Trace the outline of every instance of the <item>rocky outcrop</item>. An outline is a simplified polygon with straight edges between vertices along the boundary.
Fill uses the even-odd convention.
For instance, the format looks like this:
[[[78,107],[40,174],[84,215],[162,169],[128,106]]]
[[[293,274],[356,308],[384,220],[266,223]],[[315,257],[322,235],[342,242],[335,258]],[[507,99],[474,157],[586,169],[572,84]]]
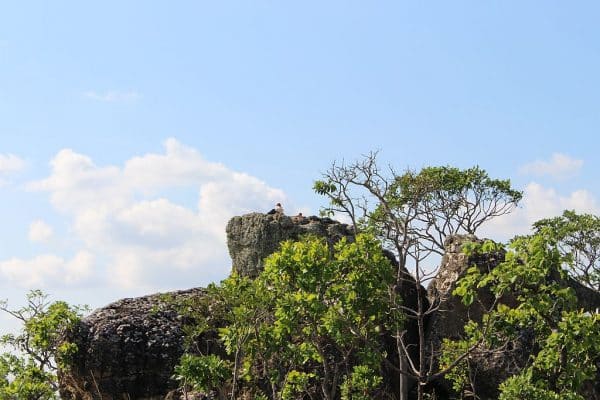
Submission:
[[[163,400],[169,392],[169,398],[177,399],[176,390],[177,384],[172,378],[174,368],[184,351],[184,341],[183,326],[187,321],[178,313],[174,304],[205,293],[202,288],[121,300],[95,311],[81,322],[66,339],[77,344],[79,349],[69,369],[60,372],[60,390],[62,398],[76,400],[117,400],[125,399],[148,400]],[[343,237],[352,238],[352,228],[331,219],[314,217],[298,218],[254,213],[232,219],[227,226],[228,247],[233,261],[233,271],[249,276],[256,276],[263,266],[263,259],[277,250],[280,242],[289,239],[297,239],[306,234],[312,234],[325,237],[331,245]]]
[[[173,304],[188,299],[206,298],[204,289],[198,288],[173,293],[121,300],[95,311],[70,332],[67,339],[77,344],[79,349],[68,370],[59,371],[60,391],[63,399],[80,400],[117,400],[125,399],[148,400],[180,400],[182,396],[177,390],[177,384],[172,378],[173,370],[184,350],[183,326],[189,321],[181,315]],[[473,235],[454,235],[445,240],[445,251],[437,277],[425,291],[406,270],[400,271],[401,278],[396,289],[401,296],[405,307],[417,310],[417,299],[421,300],[424,310],[431,305],[438,308],[426,319],[426,359],[437,359],[443,339],[461,339],[465,323],[470,319],[481,320],[484,310],[494,302],[494,296],[483,288],[479,293],[479,302],[467,307],[452,293],[458,281],[470,266],[475,264],[481,269],[491,269],[504,260],[504,253],[468,256],[461,251],[465,242],[480,241]],[[352,227],[327,218],[310,217],[302,218],[253,213],[229,220],[226,230],[233,271],[244,276],[255,277],[262,270],[264,258],[276,251],[282,241],[312,234],[325,238],[330,245],[345,237],[352,239],[354,233]],[[474,383],[481,400],[496,399],[498,383],[520,370],[531,352],[531,337],[524,333],[512,346],[512,350],[500,355],[475,355],[472,361],[477,373]],[[405,322],[405,337],[415,362],[419,354],[417,322],[409,317]],[[589,309],[599,306],[598,294],[571,282],[583,306]],[[430,385],[439,400],[452,399],[450,384],[442,378]],[[398,357],[396,344],[391,335],[386,343],[389,364],[397,364]],[[391,368],[387,377],[391,387],[398,388],[402,380]],[[507,297],[500,300],[508,304],[514,303],[514,299]],[[393,254],[386,253],[392,262],[398,266]],[[204,399],[201,393],[188,398]],[[408,389],[415,382],[406,381]],[[214,342],[204,339],[206,346]],[[597,389],[591,388],[590,392],[598,393]]]
[[[430,318],[428,326],[427,343],[430,343],[433,349],[439,349],[441,342],[444,338],[453,339],[459,339],[463,334],[463,328],[469,319],[480,321],[484,312],[494,301],[494,297],[488,290],[479,290],[479,302],[475,302],[469,307],[465,306],[460,299],[452,294],[458,282],[464,275],[467,269],[473,265],[477,265],[480,269],[490,270],[504,260],[504,253],[486,254],[482,256],[468,257],[462,250],[463,243],[472,242],[484,242],[473,235],[454,235],[446,238],[444,245],[444,252],[438,272],[428,289],[428,298],[438,309]]]
[[[431,304],[438,309],[430,316],[426,334],[427,354],[435,363],[440,354],[440,350],[444,339],[458,340],[464,336],[464,326],[470,320],[481,321],[484,314],[494,303],[495,297],[488,289],[479,289],[477,295],[478,301],[469,306],[465,306],[459,297],[452,294],[458,282],[465,274],[469,267],[476,265],[484,272],[491,270],[504,260],[504,251],[494,253],[469,256],[463,252],[463,244],[470,242],[482,243],[483,241],[472,235],[453,235],[446,238],[444,245],[444,252],[437,275],[428,288],[428,296]],[[531,351],[527,349],[528,345],[525,341],[513,344],[514,352],[507,351],[500,356],[473,357],[472,366],[478,372],[474,379],[481,400],[492,399],[497,399],[498,395],[497,390],[498,384],[520,369],[524,364]],[[438,393],[445,393],[448,397],[451,392],[451,383],[442,378],[436,381],[434,386]],[[508,297],[502,299],[503,304],[514,304],[514,299]]]
[[[340,223],[329,218],[320,218],[315,216],[307,217],[291,217],[276,214],[268,215],[257,213],[253,213],[242,216],[238,216],[231,219],[226,228],[228,248],[232,261],[232,270],[243,276],[256,277],[263,267],[263,262],[266,257],[276,251],[283,240],[296,240],[305,235],[310,234],[325,237],[331,245],[344,237],[353,237],[353,229],[346,224]]]
[[[84,400],[115,400],[120,399],[155,400],[164,399],[165,394],[177,386],[172,379],[173,369],[183,353],[184,337],[182,329],[185,321],[175,308],[172,300],[179,301],[204,294],[204,289],[197,288],[163,295],[154,295],[120,300],[96,311],[82,321],[69,335],[68,340],[77,344],[79,349],[72,362],[68,371],[61,371],[59,375],[61,396],[65,399]]]
[[[486,288],[482,288],[477,291],[477,301],[466,307],[460,299],[452,294],[458,282],[465,274],[468,268],[475,265],[483,272],[488,272],[504,261],[505,251],[468,256],[461,249],[466,242],[484,242],[473,235],[454,235],[446,238],[444,245],[444,254],[437,275],[428,288],[428,299],[437,310],[432,314],[428,322],[425,341],[428,347],[425,353],[435,361],[439,357],[441,345],[444,339],[458,340],[464,336],[464,326],[470,320],[481,322],[483,316],[492,306],[496,300],[494,295]],[[515,339],[507,342],[503,352],[492,352],[484,350],[475,350],[471,356],[469,362],[472,369],[473,388],[480,400],[496,400],[499,395],[498,386],[509,377],[518,373],[524,368],[535,350],[534,336],[532,332],[523,329]],[[588,311],[594,310],[599,306],[600,294],[569,278],[565,279],[557,275],[549,277],[564,287],[571,287],[575,292],[580,307]],[[433,383],[439,398],[452,398],[451,383],[442,378]],[[496,301],[512,307],[517,306],[517,300],[509,293]],[[588,389],[590,399],[598,399],[598,389]]]

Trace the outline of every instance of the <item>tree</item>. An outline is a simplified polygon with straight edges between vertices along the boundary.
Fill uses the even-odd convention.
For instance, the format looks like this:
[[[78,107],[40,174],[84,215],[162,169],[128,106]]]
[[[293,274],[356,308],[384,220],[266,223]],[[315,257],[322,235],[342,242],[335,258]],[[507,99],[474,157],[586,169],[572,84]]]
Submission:
[[[471,370],[470,360],[476,357],[489,357],[505,353],[516,343],[526,338],[527,345],[520,351],[525,352],[525,365],[500,385],[500,399],[562,399],[583,400],[586,396],[586,386],[591,385],[598,377],[597,365],[600,361],[600,316],[597,309],[582,310],[572,287],[565,285],[565,278],[575,262],[570,247],[563,246],[564,231],[554,229],[566,222],[561,217],[551,220],[544,220],[535,224],[536,231],[533,235],[517,237],[509,244],[504,262],[489,272],[473,266],[459,283],[455,291],[467,304],[473,302],[479,289],[488,288],[499,300],[481,322],[470,321],[465,331],[467,335],[464,340],[446,343],[447,354],[477,342],[477,350],[464,359],[458,372],[449,376],[455,383],[457,389],[468,383]],[[588,228],[588,219],[569,212],[566,217],[570,222],[569,233]],[[466,250],[471,253],[484,252],[501,245],[488,243],[484,246],[474,244]],[[576,245],[588,248],[587,239],[580,239]],[[501,300],[508,297],[513,300],[507,302]],[[587,235],[593,242],[595,235]]]
[[[478,167],[463,170],[450,166],[427,167],[418,172],[408,170],[399,175],[391,166],[383,170],[377,163],[377,153],[370,153],[361,160],[349,165],[333,163],[332,167],[314,185],[314,191],[329,198],[330,205],[322,210],[326,213],[340,213],[348,216],[357,230],[373,228],[389,249],[396,252],[402,266],[418,242],[425,257],[430,251],[443,255],[443,241],[448,235],[463,233],[475,234],[478,228],[488,220],[511,212],[522,198],[522,193],[511,188],[510,181],[490,178],[486,172]]]
[[[393,266],[383,253],[380,244],[372,235],[359,234],[351,244],[344,238],[331,249],[325,240],[312,237],[296,242],[283,242],[280,250],[267,258],[264,271],[254,280],[233,276],[222,283],[223,291],[218,296],[230,297],[225,325],[219,330],[219,336],[232,362],[231,380],[227,384],[231,389],[231,398],[250,392],[254,399],[269,393],[270,398],[286,400],[307,398],[314,399],[333,399],[386,398],[383,371],[385,352],[384,332],[402,323],[399,312],[390,307],[395,279]],[[195,381],[205,373],[201,372],[187,378]]]
[[[67,364],[72,356],[77,350],[76,345],[62,340],[61,335],[68,329],[74,326],[79,320],[86,307],[71,306],[62,301],[50,302],[47,295],[38,290],[33,290],[27,296],[27,305],[19,309],[10,309],[6,301],[0,302],[0,310],[7,313],[22,323],[22,328],[19,334],[6,334],[0,338],[0,345],[7,347],[12,351],[0,354],[0,398],[10,400],[48,400],[57,398],[58,384],[56,374],[58,368]]]
[[[182,382],[184,390],[184,397],[187,393],[187,386],[195,390],[206,392],[217,391],[219,399],[226,399],[226,383],[231,377],[231,367],[229,362],[215,355],[196,355],[187,353],[183,355],[179,363],[175,369],[175,379]]]
[[[466,233],[474,234],[480,226],[490,219],[509,213],[521,199],[522,193],[513,189],[509,181],[490,178],[486,172],[478,167],[463,170],[452,167],[427,167],[418,172],[408,170],[400,174],[390,167],[382,169],[377,162],[377,153],[370,153],[361,160],[352,164],[336,163],[314,184],[314,190],[330,199],[330,205],[322,211],[327,214],[342,213],[349,217],[357,232],[367,231],[375,234],[387,249],[393,252],[399,263],[396,275],[396,286],[416,285],[418,294],[423,292],[423,287],[435,276],[436,270],[425,271],[422,263],[433,254],[443,255],[443,244],[446,237],[453,234]],[[439,308],[439,303],[428,304],[422,296],[418,295],[415,307],[401,306],[407,317],[418,326],[418,352],[416,356],[408,349],[416,343],[407,343],[405,329],[394,333],[399,358],[397,368],[400,384],[399,392],[402,399],[407,397],[408,386],[405,377],[409,376],[417,380],[418,399],[423,399],[425,387],[447,371],[435,370],[435,358],[425,354],[427,348],[436,351],[425,343],[425,319]],[[407,269],[415,271],[413,277],[408,276]],[[455,367],[451,362],[448,367]]]
[[[567,258],[565,263],[566,269],[570,276],[589,288],[600,293],[600,217],[589,214],[579,214],[568,210],[558,217],[540,220],[533,225],[535,232],[540,233],[547,228],[547,232],[552,235],[560,250]]]

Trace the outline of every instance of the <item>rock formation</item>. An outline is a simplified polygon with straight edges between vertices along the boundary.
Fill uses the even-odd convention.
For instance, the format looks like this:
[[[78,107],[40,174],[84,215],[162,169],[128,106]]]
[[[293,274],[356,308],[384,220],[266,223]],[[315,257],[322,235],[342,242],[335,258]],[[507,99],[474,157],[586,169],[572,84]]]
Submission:
[[[187,322],[166,297],[177,300],[197,298],[205,293],[202,288],[121,300],[95,311],[69,333],[67,339],[77,344],[79,349],[69,369],[59,373],[61,395],[64,399],[81,400],[179,400],[181,396],[176,393],[177,384],[172,378],[173,370],[184,350],[183,326]],[[457,281],[474,262],[481,268],[494,268],[504,257],[502,253],[487,255],[480,259],[468,258],[462,251],[462,245],[468,241],[477,241],[477,237],[456,235],[446,239],[445,252],[438,275],[427,291],[417,284],[407,271],[403,271],[404,280],[398,289],[406,307],[415,308],[418,295],[426,306],[430,304],[440,306],[426,322],[428,348],[425,353],[435,359],[443,338],[459,338],[468,319],[481,319],[483,307],[476,304],[467,308],[452,293]],[[353,238],[353,229],[347,225],[325,218],[311,217],[301,218],[253,213],[231,219],[226,228],[229,250],[232,260],[232,270],[242,275],[255,277],[263,267],[263,259],[277,250],[281,241],[300,238],[304,234],[313,234],[326,238],[331,245],[344,237]],[[518,371],[529,352],[527,338],[525,334],[522,343],[515,343],[515,351],[507,356],[475,360],[478,370],[478,393],[483,400],[496,398],[498,383],[511,373]],[[600,302],[597,293],[591,293],[576,285],[576,293],[586,298],[581,301],[588,307],[597,307]],[[415,322],[408,320],[406,337],[412,345],[413,355],[417,355],[418,336]],[[438,400],[450,399],[450,385],[441,378],[431,386],[437,391]],[[494,296],[481,290],[480,297],[484,306],[491,304]],[[388,356],[395,363],[395,343],[390,343]],[[397,374],[390,373],[394,388],[398,386]],[[501,300],[510,303],[511,298]],[[197,393],[195,399],[203,399]],[[393,255],[387,254],[394,263]]]
[[[502,250],[495,253],[467,256],[462,250],[463,243],[472,242],[484,243],[473,235],[454,235],[446,238],[444,245],[444,254],[437,275],[428,288],[428,300],[438,308],[429,319],[426,332],[427,354],[436,361],[443,339],[459,340],[463,337],[465,324],[470,320],[481,322],[483,315],[494,303],[495,297],[486,287],[477,291],[477,301],[468,307],[464,305],[460,299],[452,294],[458,282],[465,274],[468,268],[476,264],[483,273],[491,270],[504,260],[505,254]],[[524,330],[516,340],[510,342],[503,353],[474,352],[470,360],[470,365],[474,372],[473,377],[474,388],[480,400],[496,400],[499,395],[498,386],[509,377],[516,374],[525,367],[529,358],[534,351],[533,333]],[[560,282],[562,286],[568,286],[574,289],[580,306],[589,312],[600,306],[600,295],[576,281],[555,276],[550,278]],[[433,383],[438,396],[451,396],[451,383],[442,378]],[[517,305],[515,298],[509,294],[497,301],[512,307]],[[589,389],[589,399],[600,399],[600,392],[596,389]],[[600,369],[597,376],[600,378]]]
[[[226,226],[228,248],[232,261],[232,270],[243,276],[255,277],[263,267],[264,258],[276,251],[282,241],[299,239],[303,235],[311,234],[327,238],[328,242],[332,244],[344,237],[353,237],[353,231],[351,227],[328,218],[308,217],[291,217],[276,214],[268,215],[258,213],[246,214],[248,215],[233,217]]]
[[[123,299],[95,311],[81,322],[77,328],[69,334],[68,340],[77,344],[79,348],[69,371],[61,371],[59,375],[61,396],[65,399],[92,400],[98,399],[107,400],[128,399],[153,400],[164,399],[165,394],[177,385],[171,378],[173,370],[183,351],[183,336],[182,327],[185,322],[175,309],[170,299],[180,300],[195,296],[202,296],[205,290],[198,288],[183,291],[173,292],[166,297],[162,295],[153,295],[136,298]]]
[[[477,255],[469,257],[462,250],[462,246],[468,242],[484,242],[473,235],[454,235],[446,238],[444,245],[445,252],[440,264],[438,272],[428,289],[428,297],[431,303],[439,308],[431,316],[428,323],[426,337],[427,348],[426,352],[435,361],[439,355],[443,339],[459,340],[463,337],[465,324],[470,320],[481,321],[483,314],[494,303],[494,296],[488,289],[479,289],[478,294],[478,302],[474,302],[471,306],[465,306],[460,299],[452,294],[458,282],[465,274],[467,269],[473,265],[477,265],[482,271],[492,269],[504,260],[504,253]],[[529,354],[526,350],[512,354],[506,353],[495,360],[490,359],[478,360],[476,367],[479,371],[476,377],[476,384],[481,384],[476,393],[489,397],[482,397],[481,400],[497,398],[497,385],[507,378],[509,372],[516,372],[513,366],[522,367]],[[438,393],[451,393],[451,383],[442,378],[435,382],[435,386]],[[506,298],[503,303],[512,303],[514,299]],[[500,364],[504,364],[504,368],[500,368]]]
[[[203,289],[197,288],[161,295],[153,295],[130,299],[124,299],[97,310],[83,320],[67,339],[77,344],[79,349],[69,370],[60,372],[61,396],[66,399],[81,400],[164,400],[167,393],[175,389],[178,385],[172,378],[174,368],[184,351],[183,332],[184,319],[178,314],[170,300],[180,300],[205,294]],[[352,237],[351,227],[328,218],[308,217],[299,219],[287,217],[254,213],[232,219],[227,226],[228,247],[233,261],[233,270],[243,275],[256,276],[261,269],[264,258],[277,250],[280,242],[289,239],[297,239],[304,234],[309,233],[324,237],[332,244],[344,237]]]

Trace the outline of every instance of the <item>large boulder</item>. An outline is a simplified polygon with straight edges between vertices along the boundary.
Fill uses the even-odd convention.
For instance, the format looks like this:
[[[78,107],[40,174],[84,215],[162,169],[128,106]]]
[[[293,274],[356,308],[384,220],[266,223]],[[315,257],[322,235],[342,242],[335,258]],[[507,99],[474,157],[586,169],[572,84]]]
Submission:
[[[184,350],[184,337],[182,329],[186,321],[177,311],[173,303],[204,295],[204,289],[197,288],[163,295],[158,294],[135,298],[123,299],[97,310],[82,320],[66,339],[77,344],[79,350],[73,359],[68,369],[60,371],[59,375],[61,396],[65,399],[82,400],[115,400],[120,399],[155,400],[164,399],[166,393],[178,386],[172,378],[174,368]]]

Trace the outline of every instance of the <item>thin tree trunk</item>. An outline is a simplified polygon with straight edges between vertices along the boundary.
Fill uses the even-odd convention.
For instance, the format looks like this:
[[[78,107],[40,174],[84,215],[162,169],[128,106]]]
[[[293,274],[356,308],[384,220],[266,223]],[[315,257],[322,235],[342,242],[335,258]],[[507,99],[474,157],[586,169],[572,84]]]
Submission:
[[[417,291],[417,320],[418,324],[419,346],[419,355],[418,388],[418,400],[423,400],[424,383],[426,382],[425,359],[425,340],[424,317],[423,305],[420,293],[420,284],[421,280],[420,271],[420,267],[417,255],[417,260],[415,268]]]
[[[241,352],[240,346],[237,346],[234,358],[234,370],[233,372],[232,383],[231,400],[234,400],[236,395],[238,377],[239,363]]]
[[[397,346],[400,354],[399,355],[400,372],[399,373],[399,400],[408,400],[408,380],[406,375],[400,371],[408,371],[408,363],[405,356],[402,352],[401,346],[398,344]],[[399,338],[396,340],[400,340]]]

